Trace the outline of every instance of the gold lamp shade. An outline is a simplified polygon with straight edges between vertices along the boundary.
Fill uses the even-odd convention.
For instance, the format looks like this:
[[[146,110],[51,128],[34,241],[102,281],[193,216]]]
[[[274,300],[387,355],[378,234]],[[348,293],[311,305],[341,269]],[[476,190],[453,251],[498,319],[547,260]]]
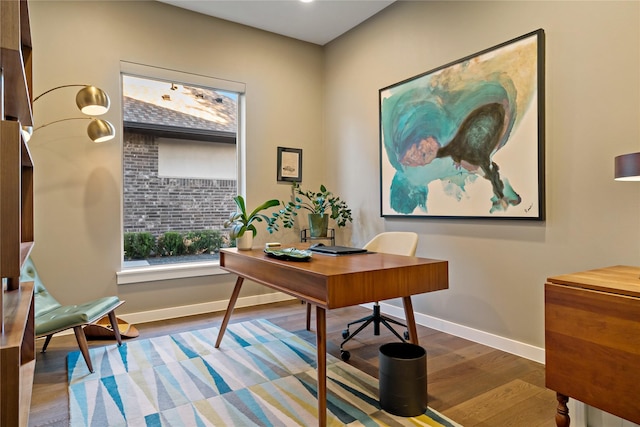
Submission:
[[[618,181],[640,181],[640,152],[636,152],[615,157],[615,166],[614,179]]]
[[[94,86],[88,85],[81,89],[76,96],[76,103],[79,109],[85,114],[92,116],[101,115],[107,112],[110,106],[110,100],[108,94],[101,89]]]
[[[75,117],[73,118],[67,118],[54,121],[48,123],[40,126],[34,129],[30,132],[29,129],[23,129],[23,136],[27,142],[33,132],[34,133],[40,129],[56,123],[75,120],[91,120],[87,128],[87,133],[91,140],[97,143],[108,141],[115,137],[115,128],[111,123],[105,120],[86,117]]]
[[[95,116],[104,114],[109,110],[110,104],[110,100],[108,94],[103,90],[92,85],[72,84],[54,87],[50,89],[34,98],[33,103],[37,101],[43,96],[53,91],[64,88],[73,87],[81,87],[76,96],[76,103],[81,112],[89,116]],[[113,125],[106,120],[98,119],[91,117],[73,117],[53,121],[40,126],[34,129],[23,128],[23,137],[27,141],[35,131],[55,123],[73,120],[91,120],[87,128],[87,132],[92,141],[97,142],[104,142],[115,138],[115,129]]]
[[[99,119],[92,119],[88,126],[87,131],[89,136],[94,142],[99,143],[111,140],[115,137],[115,129],[111,123],[107,121]]]

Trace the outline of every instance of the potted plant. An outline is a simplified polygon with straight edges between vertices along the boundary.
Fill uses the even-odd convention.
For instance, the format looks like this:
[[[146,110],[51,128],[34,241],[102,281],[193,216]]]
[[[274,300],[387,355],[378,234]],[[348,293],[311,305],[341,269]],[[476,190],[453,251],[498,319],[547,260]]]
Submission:
[[[224,222],[224,227],[231,229],[229,234],[231,239],[236,239],[236,244],[237,248],[243,250],[252,248],[253,238],[257,233],[257,229],[253,223],[265,221],[269,225],[271,222],[271,218],[259,212],[280,205],[279,201],[275,199],[268,200],[254,209],[251,213],[247,214],[246,206],[244,198],[239,195],[233,198],[238,208],[236,212],[231,213],[229,219]]]
[[[294,201],[283,203],[284,207],[273,214],[268,226],[270,232],[278,229],[277,221],[282,220],[284,228],[292,228],[299,209],[303,209],[308,211],[310,233],[311,237],[327,237],[328,219],[333,219],[338,227],[343,227],[348,222],[352,221],[351,211],[346,202],[342,200],[326,189],[325,185],[320,185],[319,191],[306,191],[301,189],[298,183],[293,183],[292,189],[294,193]]]

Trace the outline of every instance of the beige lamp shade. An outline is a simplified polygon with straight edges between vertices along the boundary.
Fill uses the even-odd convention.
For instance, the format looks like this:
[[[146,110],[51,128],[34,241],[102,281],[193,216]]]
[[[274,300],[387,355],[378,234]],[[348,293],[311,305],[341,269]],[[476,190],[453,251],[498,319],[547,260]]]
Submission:
[[[79,109],[85,114],[92,116],[101,115],[107,112],[110,106],[110,100],[106,92],[101,89],[94,86],[88,85],[81,89],[76,96],[76,103]]]

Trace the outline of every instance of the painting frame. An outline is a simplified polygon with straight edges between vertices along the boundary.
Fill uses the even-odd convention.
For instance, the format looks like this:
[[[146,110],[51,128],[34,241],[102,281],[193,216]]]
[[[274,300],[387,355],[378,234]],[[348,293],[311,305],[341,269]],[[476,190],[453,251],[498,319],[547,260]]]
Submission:
[[[380,89],[379,96],[380,217],[403,217],[469,219],[503,219],[545,221],[545,34],[542,28]]]
[[[277,182],[302,182],[302,149],[283,147],[277,147]]]

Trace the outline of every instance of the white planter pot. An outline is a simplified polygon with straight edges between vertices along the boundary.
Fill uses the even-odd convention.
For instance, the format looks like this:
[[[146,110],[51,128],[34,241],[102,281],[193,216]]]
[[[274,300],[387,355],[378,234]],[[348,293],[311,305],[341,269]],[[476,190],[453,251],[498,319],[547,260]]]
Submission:
[[[253,239],[253,234],[251,231],[247,231],[240,237],[236,239],[236,247],[240,250],[248,250],[252,249]]]

